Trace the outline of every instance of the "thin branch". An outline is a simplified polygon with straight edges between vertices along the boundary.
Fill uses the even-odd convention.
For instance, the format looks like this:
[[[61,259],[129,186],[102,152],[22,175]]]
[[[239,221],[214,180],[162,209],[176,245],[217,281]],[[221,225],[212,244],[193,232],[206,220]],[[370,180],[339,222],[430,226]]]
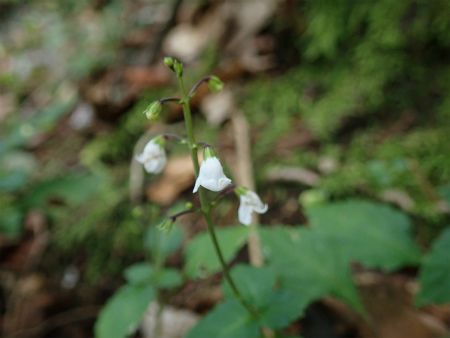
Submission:
[[[201,78],[194,86],[190,91],[188,95],[188,97],[189,97],[194,94],[199,87],[203,82],[208,82],[210,80],[211,76],[206,76],[202,78]]]
[[[186,142],[188,141],[184,138],[178,135],[174,134],[162,134],[163,138],[166,139],[166,140],[171,138],[180,140]]]
[[[164,40],[164,39],[169,31],[174,25],[176,20],[177,15],[183,0],[174,0],[171,12],[171,16],[170,17],[167,21],[165,25],[158,36],[157,40],[153,48],[152,54],[149,61],[149,64],[152,65],[157,61],[159,51],[161,50],[162,44]]]
[[[180,103],[181,99],[173,97],[169,97],[171,98],[165,98],[158,100],[161,104],[163,104],[167,102],[173,102]]]
[[[171,221],[176,221],[177,218],[183,215],[191,213],[197,213],[201,211],[201,209],[199,208],[194,208],[196,209],[191,209],[183,211],[179,213],[175,214],[171,216],[169,216],[169,219],[173,220]]]

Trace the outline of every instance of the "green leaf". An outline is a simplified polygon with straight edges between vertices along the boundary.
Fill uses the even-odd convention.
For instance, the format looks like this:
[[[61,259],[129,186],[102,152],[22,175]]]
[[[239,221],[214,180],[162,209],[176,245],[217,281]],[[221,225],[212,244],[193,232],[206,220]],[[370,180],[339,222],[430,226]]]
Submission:
[[[8,173],[0,172],[0,192],[13,192],[21,189],[25,186],[27,182],[28,174],[22,171],[16,171]]]
[[[370,268],[379,268],[391,271],[408,264],[417,264],[420,259],[420,251],[410,234],[411,224],[409,218],[403,213],[389,206],[365,201],[349,200],[349,201],[336,203],[323,206],[317,206],[306,209],[310,222],[315,231],[322,233],[334,239],[347,254],[350,260],[358,262]]]
[[[19,209],[13,208],[7,208],[5,209],[0,209],[0,235],[3,235],[11,239],[16,239],[20,237],[23,232],[23,213]]]
[[[283,290],[274,290],[276,279],[273,269],[269,267],[259,268],[241,264],[233,267],[230,273],[242,296],[251,306],[254,306],[260,315],[259,320],[262,326],[274,329],[281,328],[288,326],[292,320],[301,316],[307,304],[300,296],[291,292]],[[222,284],[225,299],[230,299],[235,298],[228,283],[224,280]]]
[[[166,268],[161,271],[155,277],[155,283],[158,287],[163,288],[174,288],[179,286],[183,283],[183,279],[181,275],[178,270],[169,268]]]
[[[183,240],[184,236],[183,232],[178,226],[174,226],[171,231],[167,234],[162,231],[154,226],[150,226],[147,231],[144,241],[145,246],[150,252],[156,261],[160,262],[164,262],[167,257],[174,252],[179,248]]]
[[[450,184],[446,184],[448,185],[443,186],[438,189],[438,192],[444,200],[448,207],[450,207]]]
[[[221,266],[216,254],[210,237],[207,231],[204,231],[196,236],[194,239],[189,242],[186,248],[186,257],[185,272],[190,278],[205,277],[214,273],[220,270]],[[225,261],[228,262],[232,260],[240,248],[246,243],[248,234],[250,229],[249,227],[237,226],[239,227],[231,227],[215,229],[218,241]]]
[[[33,188],[30,193],[23,201],[26,206],[32,207],[45,205],[48,199],[53,197],[62,198],[72,203],[80,203],[82,202],[91,196],[97,191],[104,180],[104,178],[95,175],[85,174],[81,175],[77,174],[72,174],[42,182]]]
[[[124,272],[125,278],[129,284],[138,285],[143,285],[150,284],[162,288],[172,288],[181,285],[183,280],[180,273],[176,269],[166,268],[156,272],[154,268],[150,263],[145,262],[141,262],[133,265],[127,268]]]
[[[365,313],[353,282],[347,257],[341,250],[339,245],[322,234],[310,230],[304,227],[295,228],[272,227],[259,229],[263,253],[274,268],[282,283],[282,289],[291,291],[299,295],[304,302],[309,302],[327,295],[332,294],[345,301],[360,313]]]
[[[284,290],[276,290],[268,293],[265,301],[266,303],[259,309],[261,316],[259,320],[264,327],[268,327],[272,329],[280,329],[286,327],[294,320],[303,315],[305,307],[309,304],[301,296],[290,291]]]
[[[236,300],[227,300],[217,306],[211,311],[198,323],[190,330],[186,337],[187,338],[211,337],[220,338],[259,338],[259,327],[258,323],[240,303]]]
[[[137,285],[150,283],[151,280],[154,274],[154,269],[150,263],[142,262],[133,265],[124,270],[124,276],[128,283]]]
[[[424,256],[419,273],[419,280],[421,284],[421,288],[415,299],[415,303],[419,306],[426,305],[432,303],[441,304],[450,303],[450,225],[443,232],[434,242],[430,251]]]
[[[113,297],[109,299],[107,303],[100,313],[94,328],[96,338],[121,338],[132,335],[136,331],[143,316],[151,301],[155,300],[155,291],[152,285],[141,286],[133,285],[125,285],[116,292]]]
[[[265,267],[261,268],[240,264],[234,266],[230,272],[231,276],[238,288],[241,294],[247,302],[257,307],[261,304],[266,304],[264,298],[268,292],[272,290],[276,281],[275,273],[271,267]],[[235,296],[225,278],[222,283],[223,293],[226,299],[232,298]]]

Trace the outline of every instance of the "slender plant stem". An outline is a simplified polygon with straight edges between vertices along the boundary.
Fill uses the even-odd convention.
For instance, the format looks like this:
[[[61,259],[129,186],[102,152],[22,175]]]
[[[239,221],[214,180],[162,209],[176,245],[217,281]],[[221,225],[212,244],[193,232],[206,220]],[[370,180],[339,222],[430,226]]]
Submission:
[[[224,260],[215,232],[210,213],[211,209],[211,205],[207,202],[205,190],[201,185],[199,191],[201,205],[201,209],[207,225],[208,232],[210,236],[216,253],[221,265],[224,276],[230,286],[231,289],[235,296],[248,311],[255,317],[258,315],[257,311],[246,302],[240,293],[229,273],[228,268]],[[182,104],[188,139],[188,145],[196,173],[196,177],[198,177],[200,168],[197,152],[197,148],[194,137],[192,118],[190,108],[190,103],[188,95],[186,93],[183,81],[181,76],[177,76],[182,94]]]
[[[190,98],[200,86],[203,82],[208,82],[210,80],[211,76],[206,76],[204,77],[198,81],[190,91],[188,95]]]
[[[211,217],[211,215],[208,211],[204,216],[211,239],[217,255],[221,264],[224,276],[233,292],[235,296],[250,313],[254,316],[258,316],[257,311],[249,304],[245,300],[240,293],[235,284],[229,273],[228,268],[225,262],[218,243]]]

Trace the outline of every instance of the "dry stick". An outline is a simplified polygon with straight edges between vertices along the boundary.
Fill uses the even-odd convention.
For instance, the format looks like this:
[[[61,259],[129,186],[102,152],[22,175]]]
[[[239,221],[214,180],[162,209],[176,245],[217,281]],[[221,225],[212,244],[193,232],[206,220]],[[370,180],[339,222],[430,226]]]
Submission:
[[[239,175],[236,175],[236,179],[238,184],[246,187],[253,191],[255,190],[255,186],[253,178],[253,171],[251,159],[251,151],[248,122],[240,111],[237,110],[233,112],[231,119],[234,132],[236,149],[237,165]],[[253,212],[251,230],[249,237],[249,253],[250,263],[255,266],[264,266],[264,260],[261,251],[261,247],[259,237],[257,231],[257,226],[259,223],[259,215]]]
[[[253,168],[251,160],[251,144],[249,134],[249,126],[243,114],[239,110],[235,110],[231,117],[232,124],[234,131],[236,150],[238,174],[236,177],[238,184],[242,185],[255,192],[255,184],[253,178]],[[259,216],[257,213],[253,213],[248,245],[250,263],[255,266],[264,266],[264,260],[261,251],[261,245],[257,229],[259,222]],[[262,330],[264,337],[271,338],[275,336],[275,332],[267,328],[263,328]]]
[[[17,331],[11,333],[11,337],[17,337],[21,336],[24,337],[41,336],[53,329],[77,322],[92,319],[98,316],[99,311],[101,310],[102,306],[98,305],[89,305],[84,307],[74,308],[69,310],[55,315],[47,319],[38,325],[31,328],[24,329]]]
[[[180,8],[183,0],[174,0],[172,5],[170,18],[168,20],[161,31],[160,32],[154,45],[152,49],[152,53],[149,59],[149,64],[153,66],[156,62],[158,58],[158,54],[161,49],[164,39],[169,31],[173,27],[176,22],[176,18]]]

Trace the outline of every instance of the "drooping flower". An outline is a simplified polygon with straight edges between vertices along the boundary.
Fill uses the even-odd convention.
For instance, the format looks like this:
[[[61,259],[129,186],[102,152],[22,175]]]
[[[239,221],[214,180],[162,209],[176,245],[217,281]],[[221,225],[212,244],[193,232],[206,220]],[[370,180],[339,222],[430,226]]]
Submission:
[[[223,169],[220,162],[215,153],[210,147],[206,147],[204,153],[203,157],[203,161],[200,168],[199,174],[194,187],[193,193],[197,192],[200,186],[200,185],[209,190],[214,191],[219,191],[221,190],[231,183],[231,180],[224,175]]]
[[[159,174],[163,169],[167,161],[166,157],[166,153],[164,147],[166,142],[163,136],[160,135],[150,140],[144,148],[143,153],[136,156],[136,160],[144,165],[146,171],[149,173]]]
[[[241,186],[235,189],[236,194],[240,197],[240,205],[238,211],[238,216],[239,222],[245,225],[250,225],[252,218],[252,212],[254,211],[260,214],[265,213],[268,209],[268,205],[263,203],[258,195],[254,192],[244,187]]]

